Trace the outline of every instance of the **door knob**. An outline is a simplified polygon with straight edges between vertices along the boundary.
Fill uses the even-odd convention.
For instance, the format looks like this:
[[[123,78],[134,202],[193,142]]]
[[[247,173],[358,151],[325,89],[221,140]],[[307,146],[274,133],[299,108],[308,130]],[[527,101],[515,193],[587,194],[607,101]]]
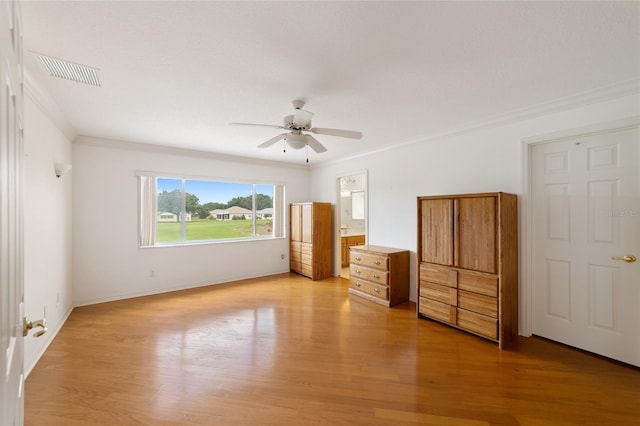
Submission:
[[[627,255],[619,256],[614,256],[610,259],[615,260],[622,260],[628,263],[632,263],[636,261],[637,260],[636,256],[629,254],[625,254]]]
[[[45,318],[34,321],[29,321],[25,316],[23,319],[23,336],[27,336],[29,331],[34,328],[39,328],[41,329],[34,333],[34,337],[39,337],[46,333],[48,329],[47,330],[46,324],[46,320]]]

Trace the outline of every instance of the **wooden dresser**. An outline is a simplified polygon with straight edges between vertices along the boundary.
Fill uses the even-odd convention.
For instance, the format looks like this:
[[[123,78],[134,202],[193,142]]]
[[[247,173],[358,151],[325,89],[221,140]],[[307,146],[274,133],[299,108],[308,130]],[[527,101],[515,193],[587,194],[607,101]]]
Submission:
[[[291,203],[290,208],[290,267],[291,271],[304,275],[314,280],[320,280],[330,277],[332,273],[332,240],[331,236],[332,228],[331,224],[332,220],[331,203],[311,202],[307,203]]]
[[[373,245],[363,245],[350,247],[350,282],[349,293],[388,307],[407,301],[409,297],[409,251],[405,250]]]
[[[418,316],[434,319],[499,343],[500,348],[506,348],[518,333],[518,273],[517,198],[515,194],[497,193],[482,193],[424,197],[418,197]]]

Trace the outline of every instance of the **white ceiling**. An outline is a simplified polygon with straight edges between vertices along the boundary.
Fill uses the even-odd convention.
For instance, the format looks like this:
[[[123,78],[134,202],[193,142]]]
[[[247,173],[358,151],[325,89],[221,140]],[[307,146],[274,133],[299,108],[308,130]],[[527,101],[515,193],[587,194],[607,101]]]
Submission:
[[[310,164],[340,159],[438,135],[539,104],[622,83],[636,87],[640,73],[640,2],[302,2],[72,1],[22,1],[25,67],[31,91],[54,99],[75,134],[304,164],[305,150],[282,152],[281,143],[262,150],[256,145],[282,132],[276,129],[228,126],[230,122],[281,124],[283,116],[292,113],[291,101],[297,98],[308,101],[304,108],[315,113],[313,126],[363,131],[364,137],[360,141],[320,135],[316,136],[329,150],[323,154],[309,153]],[[95,87],[48,76],[29,53],[36,52],[101,69],[102,87]]]

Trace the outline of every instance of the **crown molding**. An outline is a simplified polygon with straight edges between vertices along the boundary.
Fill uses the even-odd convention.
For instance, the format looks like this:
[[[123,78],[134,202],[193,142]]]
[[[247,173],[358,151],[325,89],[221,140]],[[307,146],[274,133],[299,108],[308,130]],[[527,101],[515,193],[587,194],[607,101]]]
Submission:
[[[273,167],[308,170],[308,166],[285,162],[281,162],[272,160],[266,160],[247,157],[216,153],[214,152],[164,146],[159,145],[102,138],[83,135],[79,135],[73,142],[73,145],[94,147],[125,150],[188,157],[204,158],[214,160],[229,162],[234,162],[256,166],[257,165]]]
[[[485,119],[472,122],[439,133],[411,139],[402,142],[337,160],[316,164],[310,168],[314,169],[339,164],[349,161],[415,144],[429,142],[453,137],[488,128],[495,128],[513,123],[598,103],[636,94],[640,96],[640,77],[597,88],[568,96],[499,114],[494,115]]]
[[[39,109],[49,117],[54,124],[64,135],[70,141],[74,141],[78,135],[77,131],[70,123],[62,112],[60,108],[50,95],[45,91],[38,84],[26,67],[23,71],[24,79],[24,92],[36,105]]]

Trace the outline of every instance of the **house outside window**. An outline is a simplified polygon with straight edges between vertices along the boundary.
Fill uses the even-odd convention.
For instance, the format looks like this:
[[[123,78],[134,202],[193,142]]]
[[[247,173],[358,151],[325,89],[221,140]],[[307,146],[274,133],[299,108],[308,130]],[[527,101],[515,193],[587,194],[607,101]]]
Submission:
[[[139,172],[139,246],[144,247],[217,242],[284,237],[284,185],[278,184],[245,182],[227,182],[223,181],[167,177],[150,173]]]

